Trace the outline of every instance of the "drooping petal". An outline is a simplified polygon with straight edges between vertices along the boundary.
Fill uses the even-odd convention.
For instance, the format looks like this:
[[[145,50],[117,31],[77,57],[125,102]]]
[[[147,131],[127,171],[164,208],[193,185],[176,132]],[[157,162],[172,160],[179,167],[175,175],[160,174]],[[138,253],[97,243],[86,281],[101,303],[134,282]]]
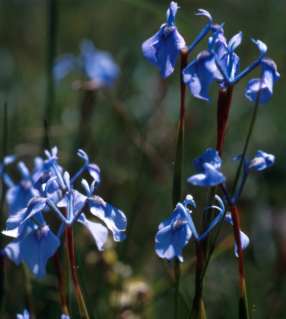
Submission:
[[[214,60],[212,54],[208,53],[207,51],[203,51],[198,55],[196,59],[187,66],[183,71],[183,78],[184,82],[188,87],[194,97],[204,100],[208,101],[209,99],[208,93],[209,89],[209,85],[214,81],[214,73],[218,71]]]
[[[32,232],[18,243],[20,243],[20,253],[22,261],[25,262],[30,269],[36,277],[41,278],[46,275],[46,266],[48,259],[54,255],[60,244],[58,237],[53,234],[53,233],[47,225],[46,225]]]
[[[250,239],[249,238],[244,232],[240,231],[240,236],[241,246],[242,250],[245,250],[248,246],[250,242]],[[239,257],[238,253],[238,249],[236,244],[235,242],[234,248],[234,252],[236,257]]]
[[[185,42],[183,38],[177,30],[175,26],[171,27],[165,24],[161,26],[160,30],[154,35],[150,38],[145,41],[142,45],[142,49],[144,57],[151,63],[158,67],[163,78],[170,76],[173,72],[175,67],[176,61],[180,51],[182,49],[186,46]]]
[[[250,240],[249,238],[244,232],[240,231],[240,236],[241,246],[242,250],[246,249],[248,246],[250,242]],[[225,220],[228,224],[233,225],[233,222],[232,217],[230,213],[229,213],[225,215]],[[234,252],[236,257],[238,257],[238,251],[236,243],[235,242],[234,248]]]
[[[261,78],[252,79],[248,82],[245,93],[246,98],[255,103],[258,97],[259,99],[259,103],[264,104],[268,102],[271,98],[273,94],[273,88],[276,81],[280,78],[280,74],[277,70],[277,67],[274,61],[270,59],[263,59],[261,63],[262,70],[262,74]]]
[[[106,202],[98,196],[96,196],[88,201],[90,208],[90,212],[104,222],[107,227],[112,233],[115,241],[120,241],[125,239],[125,235],[124,231],[126,230],[127,226],[127,219],[124,213],[119,209]]]
[[[182,252],[183,248],[187,245],[192,235],[191,231],[187,224],[184,224],[179,227],[175,228],[171,225],[161,228],[157,233],[155,239],[155,250],[157,255],[161,258],[165,259],[170,260],[176,257],[182,262],[183,261]]]
[[[99,251],[103,251],[104,250],[104,246],[107,240],[108,236],[108,229],[103,225],[99,223],[89,221],[85,216],[84,214],[81,214],[78,220],[81,224],[83,224],[93,237]]]
[[[211,164],[205,163],[204,166],[204,172],[202,173],[196,174],[188,178],[187,181],[192,184],[196,186],[205,187],[209,187],[218,185],[224,182],[225,178],[223,174]]]

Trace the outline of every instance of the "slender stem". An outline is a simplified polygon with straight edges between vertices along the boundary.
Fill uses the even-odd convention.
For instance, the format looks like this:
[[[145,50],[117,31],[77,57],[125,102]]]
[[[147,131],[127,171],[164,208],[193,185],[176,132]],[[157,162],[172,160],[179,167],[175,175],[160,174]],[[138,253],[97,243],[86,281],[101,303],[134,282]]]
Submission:
[[[232,191],[234,195],[238,183],[245,159],[248,148],[249,147],[250,139],[252,135],[254,128],[258,112],[260,96],[260,93],[258,93],[257,96],[255,103],[254,109],[252,115],[252,117],[250,123],[249,128],[244,145],[243,150],[239,164],[236,174]]]
[[[180,79],[180,110],[178,130],[176,150],[176,154],[174,167],[173,186],[173,208],[181,200],[182,178],[183,165],[184,139],[185,111],[186,112],[185,102],[186,98],[186,86],[183,80],[182,71],[187,65],[188,53],[188,49],[186,48],[181,50],[181,56]],[[177,258],[174,262],[175,287],[174,306],[174,318],[176,319],[178,318],[179,302],[179,296],[180,274],[180,263]]]
[[[239,211],[237,206],[230,197],[224,185],[220,185],[224,194],[230,209],[232,218],[233,224],[234,239],[236,244],[238,257],[239,284],[240,293],[239,308],[239,318],[245,319],[249,319],[249,309],[247,295],[246,284],[245,280],[244,257],[241,240],[240,233],[240,216]]]
[[[67,249],[70,267],[72,281],[73,283],[75,296],[77,300],[78,305],[81,319],[88,319],[90,318],[88,312],[86,304],[83,295],[80,284],[77,271],[77,265],[74,247],[75,246],[72,227],[68,226],[65,231],[66,231],[67,245]]]
[[[229,86],[226,90],[219,90],[218,100],[217,105],[217,141],[216,148],[218,151],[220,155],[222,155],[224,144],[224,139],[228,122],[229,114],[231,106],[233,90],[233,86]]]
[[[58,252],[57,251],[53,258],[54,260],[58,282],[58,286],[60,302],[62,313],[63,314],[69,315],[68,303],[67,301],[66,288],[65,290],[66,285],[65,278],[62,266],[61,267],[61,262],[60,253]]]

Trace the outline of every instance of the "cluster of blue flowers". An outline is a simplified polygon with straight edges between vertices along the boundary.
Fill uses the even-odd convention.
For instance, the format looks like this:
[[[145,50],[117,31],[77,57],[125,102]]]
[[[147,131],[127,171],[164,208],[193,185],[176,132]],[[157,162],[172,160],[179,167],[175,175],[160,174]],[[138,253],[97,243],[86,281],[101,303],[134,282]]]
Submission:
[[[72,176],[58,163],[58,151],[55,146],[51,151],[45,151],[46,158],[35,157],[34,167],[31,172],[23,162],[18,162],[18,169],[22,179],[15,184],[7,172],[7,167],[1,169],[4,180],[8,188],[7,194],[8,216],[5,230],[1,233],[15,239],[3,248],[2,253],[18,265],[23,262],[28,266],[35,276],[42,278],[46,272],[46,266],[48,259],[54,255],[60,246],[61,237],[66,227],[70,227],[78,223],[84,226],[92,236],[99,251],[103,250],[108,237],[108,231],[112,232],[114,241],[120,241],[124,239],[127,225],[127,219],[123,212],[105,201],[95,193],[100,183],[100,168],[95,164],[90,162],[89,157],[83,150],[79,149],[77,154],[83,161],[81,168]],[[56,233],[47,222],[47,214],[54,214],[59,219],[59,226]],[[4,166],[10,164],[15,158],[7,157],[4,161]],[[81,192],[75,188],[75,184],[81,177]],[[90,221],[88,215],[98,218],[99,222]],[[89,181],[82,176],[88,176]]]
[[[200,236],[192,219],[192,210],[189,208],[196,208],[196,203],[191,195],[187,195],[184,201],[178,203],[175,208],[170,217],[161,223],[155,238],[155,251],[160,258],[171,260],[177,257],[181,262],[183,261],[182,252],[183,248],[188,244],[192,236],[198,241],[203,240],[214,228],[217,224],[223,220],[228,224],[233,225],[233,221],[230,213],[226,212],[224,200],[215,194],[217,205],[212,205],[206,208],[203,212],[208,213],[212,210],[217,211],[217,215],[211,222],[207,228]],[[213,187],[224,183],[226,179],[221,170],[222,161],[216,149],[208,148],[203,154],[194,160],[194,165],[197,173],[188,178],[188,182],[194,186],[207,187]],[[262,171],[270,167],[274,164],[275,156],[262,151],[258,151],[253,159],[244,161],[244,177],[242,181],[243,184],[250,171],[257,172]],[[242,250],[248,246],[250,241],[248,237],[244,232],[240,231],[240,235]],[[234,251],[236,256],[238,256],[237,248],[235,243]],[[235,197],[231,200],[235,203],[239,199]]]
[[[211,34],[208,40],[208,48],[199,53],[195,59],[183,70],[183,80],[188,87],[192,95],[197,98],[208,101],[209,99],[208,93],[210,84],[216,81],[221,89],[225,89],[236,84],[258,66],[262,69],[260,78],[251,79],[246,86],[245,95],[250,101],[255,101],[259,97],[260,104],[267,103],[273,94],[273,89],[274,83],[280,78],[275,62],[266,56],[267,50],[266,44],[259,40],[252,40],[259,51],[259,57],[246,68],[240,71],[240,59],[235,51],[240,45],[242,41],[242,31],[235,35],[228,41],[225,37],[223,24],[215,24],[212,17],[208,11],[201,9],[198,10],[197,15],[207,17],[208,23],[203,28],[194,41],[188,46],[183,37],[179,32],[175,24],[175,18],[178,8],[178,4],[172,1],[167,11],[167,21],[162,25],[157,33],[143,43],[142,48],[144,57],[150,62],[159,68],[161,75],[165,78],[171,75],[174,71],[177,59],[183,49],[190,53],[207,34]]]

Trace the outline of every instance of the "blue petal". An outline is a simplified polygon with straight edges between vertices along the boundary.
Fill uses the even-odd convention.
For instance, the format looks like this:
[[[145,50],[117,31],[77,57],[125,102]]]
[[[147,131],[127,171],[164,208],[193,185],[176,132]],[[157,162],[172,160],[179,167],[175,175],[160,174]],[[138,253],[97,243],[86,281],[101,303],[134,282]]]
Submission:
[[[6,200],[9,207],[9,214],[13,214],[20,210],[21,209],[25,208],[32,197],[36,196],[39,194],[37,190],[33,188],[30,181],[21,181],[18,185],[14,186],[7,191]]]
[[[258,40],[252,39],[252,41],[257,47],[261,55],[265,55],[268,49],[266,44],[260,40]]]
[[[155,239],[155,250],[158,256],[165,259],[170,260],[176,257],[181,261],[183,261],[182,252],[183,248],[187,245],[192,235],[191,231],[187,224],[175,229],[170,225],[162,228],[157,232]]]
[[[273,90],[274,84],[280,77],[276,64],[273,60],[267,58],[261,61],[262,73],[261,79],[259,78],[253,79],[248,82],[246,89],[245,95],[250,101],[255,102],[259,96],[259,103],[264,104],[269,101],[273,94]]]
[[[242,32],[240,32],[238,33],[231,38],[228,43],[228,46],[231,51],[234,51],[239,45],[240,47],[240,45],[242,41]]]
[[[224,182],[226,180],[225,179],[224,175],[213,166],[211,164],[205,163],[204,166],[205,169],[203,173],[196,174],[188,178],[188,182],[196,186],[207,187],[215,186],[220,184]]]
[[[59,81],[61,80],[68,75],[68,74],[79,66],[78,60],[74,55],[70,54],[67,54],[57,59],[53,67],[53,76],[55,80]]]
[[[256,171],[261,171],[266,169],[270,167],[274,164],[275,160],[275,156],[262,151],[257,151],[255,157],[249,162],[248,169],[250,169]]]
[[[211,164],[214,168],[218,169],[221,167],[222,161],[217,150],[213,148],[207,148],[202,155],[201,155],[194,160],[194,165],[197,171],[202,172],[205,170],[204,164],[207,163]]]
[[[240,231],[240,236],[241,246],[242,250],[245,250],[248,246],[250,242],[250,239],[249,238],[244,232]],[[234,250],[235,256],[238,257],[239,257],[238,255],[238,251],[236,243],[235,242]]]
[[[17,314],[16,319],[29,319],[30,317],[28,310],[25,309],[23,313],[24,314]]]
[[[167,20],[166,20],[168,25],[171,26],[175,24],[175,18],[177,11],[179,8],[178,4],[176,2],[172,1],[171,2],[168,9],[167,8],[166,16]]]
[[[5,255],[12,261],[17,265],[18,265],[22,262],[21,249],[20,240],[18,239],[15,240],[5,246],[4,251]]]
[[[127,220],[125,214],[119,209],[107,203],[101,198],[99,196],[95,196],[95,197],[89,200],[90,212],[104,222],[107,227],[112,233],[115,241],[122,241],[125,237],[124,231],[126,230],[127,226]]]
[[[104,250],[104,246],[107,240],[108,236],[108,232],[107,228],[103,225],[99,223],[89,221],[85,216],[84,214],[81,214],[79,220],[77,221],[84,225],[94,238],[96,244],[99,251],[103,251]]]
[[[95,81],[97,87],[112,86],[119,75],[119,68],[113,60],[112,56],[107,52],[98,50],[94,47],[93,43],[89,40],[83,40],[80,45],[84,71],[89,78],[91,80]]]
[[[40,278],[46,275],[46,266],[48,259],[54,255],[60,244],[58,237],[54,235],[47,225],[45,226],[30,233],[30,234],[20,241],[20,253],[22,261],[24,261],[36,277]]]
[[[88,167],[88,171],[90,175],[96,183],[100,183],[100,169],[98,165],[94,164],[89,164]]]
[[[70,319],[70,316],[66,315],[67,314],[62,314],[60,318],[61,319]]]
[[[217,69],[215,62],[212,55],[205,50],[198,55],[197,59],[188,65],[183,71],[183,78],[184,82],[188,87],[194,97],[208,101],[209,99],[208,92],[209,86],[214,80],[214,74]]]
[[[186,46],[185,42],[183,38],[174,26],[169,28],[167,25],[163,25],[157,33],[153,36],[145,41],[142,45],[142,49],[144,57],[151,63],[158,67],[163,78],[165,78],[172,74],[174,70],[177,58],[180,52],[180,50]]]
[[[211,15],[207,10],[203,9],[198,9],[196,15],[198,16],[202,16],[206,17],[211,23],[213,20],[213,19]]]

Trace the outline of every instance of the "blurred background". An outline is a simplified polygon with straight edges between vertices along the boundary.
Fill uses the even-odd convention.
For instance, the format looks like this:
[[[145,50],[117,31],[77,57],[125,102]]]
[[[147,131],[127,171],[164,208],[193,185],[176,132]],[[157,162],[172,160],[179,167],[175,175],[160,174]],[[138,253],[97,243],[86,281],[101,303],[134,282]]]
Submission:
[[[75,151],[79,146],[87,151],[102,170],[102,182],[98,192],[105,200],[121,208],[128,218],[127,240],[116,245],[111,242],[103,253],[99,253],[90,237],[82,229],[76,230],[77,249],[80,277],[91,313],[93,318],[172,318],[173,286],[168,264],[158,258],[154,251],[154,237],[159,223],[172,212],[172,183],[179,101],[179,70],[166,80],[162,80],[158,71],[142,57],[141,43],[155,33],[164,21],[169,0],[59,0],[55,1],[21,0],[0,0],[0,123],[4,122],[4,104],[7,103],[8,115],[7,152],[15,154],[31,167],[33,157],[42,153],[43,145],[58,145],[61,163],[73,172],[80,163],[76,158]],[[283,102],[286,98],[285,81],[286,55],[285,0],[220,0],[181,0],[176,25],[187,42],[191,42],[206,22],[204,18],[193,16],[198,7],[209,10],[218,24],[224,22],[226,37],[243,30],[244,42],[238,50],[243,68],[257,57],[257,50],[251,42],[251,38],[260,39],[268,45],[268,55],[276,61],[281,76],[270,103],[260,109],[249,152],[250,157],[259,149],[277,155],[276,165],[265,173],[254,175],[248,181],[240,203],[243,230],[248,234],[251,240],[245,259],[252,318],[286,318],[286,213],[285,194],[286,160],[285,126],[286,110]],[[204,293],[208,318],[237,318],[238,277],[230,226],[226,226],[221,238],[221,243],[208,270]],[[110,52],[121,73],[112,87],[89,90],[84,87],[84,74],[74,71],[58,82],[51,79],[51,65],[56,58],[67,53],[79,55],[82,39],[91,39],[97,49]],[[215,145],[217,87],[213,84],[210,103],[193,99],[188,92],[184,169],[184,180],[194,172],[192,162],[204,149]],[[241,153],[253,106],[243,95],[248,78],[258,76],[257,70],[235,88],[230,123],[226,140],[223,171],[232,182],[236,166],[231,157]],[[56,287],[57,283],[53,264],[49,263],[47,277],[40,282],[32,278],[32,292],[37,318],[58,318],[60,311]],[[21,269],[9,263],[6,281],[5,318],[12,318],[25,307]],[[194,245],[191,241],[184,253],[185,259],[181,289],[181,318],[186,318],[192,301],[194,281]],[[207,199],[207,191],[188,186],[185,181],[184,193],[191,192],[199,204],[193,215],[200,215]],[[190,60],[208,44],[205,39],[191,55]],[[78,318],[76,305],[70,292],[74,318]],[[48,123],[48,137],[44,132],[44,122]]]

